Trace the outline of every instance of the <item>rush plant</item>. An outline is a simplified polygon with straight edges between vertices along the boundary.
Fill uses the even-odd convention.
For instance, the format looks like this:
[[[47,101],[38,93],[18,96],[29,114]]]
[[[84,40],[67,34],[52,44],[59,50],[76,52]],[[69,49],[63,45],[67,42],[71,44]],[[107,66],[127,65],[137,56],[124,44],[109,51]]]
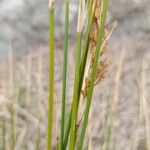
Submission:
[[[65,113],[66,111],[66,107],[67,71],[68,49],[69,33],[68,35],[69,27],[69,0],[65,0],[65,7],[66,5],[65,14],[64,51],[63,74],[62,90],[61,113],[61,119],[59,143],[59,149],[64,150],[68,148],[72,150],[76,149],[81,150],[83,149],[83,144],[85,139],[85,135],[88,124],[88,120],[90,111],[94,87],[104,79],[109,63],[108,59],[102,59],[102,56],[105,52],[107,48],[107,41],[111,34],[114,27],[110,30],[106,30],[105,25],[107,15],[108,5],[108,0],[79,0],[79,4],[77,24],[76,41],[75,71],[74,78],[74,82],[72,102],[68,117]],[[55,28],[54,19],[54,0],[50,0],[49,3],[49,46],[50,50],[49,71],[49,100],[48,123],[47,150],[52,150],[52,137],[53,113],[54,91],[54,42],[54,26]],[[78,117],[79,111],[80,101],[85,101],[85,109],[82,115],[81,122],[77,128],[78,122]],[[65,120],[68,120],[66,124],[65,125]]]

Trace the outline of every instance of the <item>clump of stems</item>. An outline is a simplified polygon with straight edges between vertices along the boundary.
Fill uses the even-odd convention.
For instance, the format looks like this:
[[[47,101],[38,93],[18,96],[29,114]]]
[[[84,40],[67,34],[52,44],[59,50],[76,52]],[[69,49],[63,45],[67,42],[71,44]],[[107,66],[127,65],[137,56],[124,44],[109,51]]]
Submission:
[[[102,44],[103,40],[103,36],[105,28],[105,21],[107,13],[108,1],[109,0],[104,0],[103,3],[103,8],[101,17],[100,22],[99,33],[98,37],[98,41],[96,49],[94,63],[92,71],[92,75],[91,79],[90,86],[87,97],[87,102],[85,110],[84,115],[83,125],[81,130],[80,141],[78,146],[78,150],[82,150],[83,143],[86,129],[88,121],[89,111],[90,111],[91,101],[93,93],[94,85],[96,79],[96,75],[98,63],[100,51]]]
[[[95,85],[99,82],[104,78],[104,74],[108,66],[108,62],[106,61],[100,60],[102,56],[106,49],[107,34],[105,32],[105,23],[107,14],[108,4],[108,0],[79,0],[78,18],[77,22],[76,45],[75,68],[74,80],[73,95],[71,107],[66,124],[65,123],[66,117],[65,119],[66,101],[66,93],[67,71],[68,47],[68,42],[69,38],[68,34],[69,24],[69,0],[66,0],[65,19],[64,49],[63,75],[62,90],[61,120],[59,149],[64,150],[68,146],[70,150],[74,150],[76,147],[78,150],[82,150],[85,137],[86,129],[87,128],[89,115],[91,104],[93,92]],[[49,13],[50,17],[49,18],[50,22],[49,23],[49,37],[50,55],[49,91],[49,103],[48,124],[48,137],[47,139],[48,145],[47,149],[50,150],[52,146],[51,147],[52,134],[53,108],[54,86],[54,1],[50,0],[49,5]],[[81,99],[86,99],[86,104],[82,119],[81,120],[82,124],[78,127],[77,126],[78,122],[77,121],[80,102]],[[86,30],[85,37],[83,35],[83,30],[84,26]],[[83,95],[83,91],[84,85],[86,88],[86,93]],[[96,24],[96,34],[94,31],[94,27]],[[85,20],[88,20],[86,25]],[[86,85],[88,80],[88,86]],[[82,44],[83,40],[85,42]],[[94,35],[94,37],[91,36]],[[77,129],[80,128],[80,130]]]

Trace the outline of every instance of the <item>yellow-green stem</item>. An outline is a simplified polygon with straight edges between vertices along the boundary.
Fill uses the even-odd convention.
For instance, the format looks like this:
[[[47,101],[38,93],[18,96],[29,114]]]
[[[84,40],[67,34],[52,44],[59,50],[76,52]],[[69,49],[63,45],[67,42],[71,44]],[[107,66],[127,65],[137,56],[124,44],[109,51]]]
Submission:
[[[89,18],[88,17],[89,21],[88,19],[88,25],[85,38],[85,41],[82,54],[80,68],[80,79],[79,92],[81,90],[83,81],[84,74],[86,62],[88,50],[89,41],[89,37],[92,24],[93,21],[95,5],[97,3],[94,2],[92,7],[90,7]],[[88,1],[92,2],[90,0]]]
[[[84,72],[86,61],[87,54],[88,50],[88,44],[90,31],[93,19],[94,13],[94,9],[93,10],[91,6],[90,8],[91,10],[89,15],[90,15],[89,17],[87,30],[86,33],[85,41],[83,49],[83,51],[80,64],[80,78],[79,82],[80,80],[79,87],[79,98],[80,96],[80,92],[82,85],[83,80]],[[71,113],[70,113],[68,118],[66,127],[64,139],[64,143],[65,147],[66,147],[68,140],[70,130],[71,120]],[[93,9],[94,7],[95,9],[95,2],[93,5]],[[90,1],[93,2],[92,0]],[[72,112],[72,107],[71,110]]]
[[[47,144],[47,150],[51,150],[52,148],[52,132],[53,116],[53,110],[54,88],[54,42],[55,44],[54,39],[54,7],[53,4],[50,8],[49,13],[49,55],[50,53],[49,60],[49,98],[48,119],[48,127]]]
[[[65,19],[65,29],[64,44],[64,53],[63,68],[63,77],[62,92],[62,99],[61,114],[61,124],[60,139],[60,150],[63,150],[64,148],[63,140],[64,138],[64,131],[65,115],[65,110],[66,94],[66,89],[67,73],[67,68],[68,52],[68,38],[69,22],[69,0],[66,0],[66,4]]]
[[[81,33],[77,33],[77,39],[76,54],[76,59],[75,72],[74,87],[73,97],[72,108],[71,122],[70,135],[70,143],[69,148],[70,150],[74,150],[76,140],[75,142],[75,132],[76,126],[77,110],[78,100],[79,96],[78,95],[79,91],[78,93],[79,87],[79,81],[80,67],[80,63],[81,49],[82,35]]]
[[[103,0],[103,8],[101,17],[100,22],[100,26],[99,30],[98,41],[96,49],[94,62],[92,70],[92,74],[91,79],[90,86],[87,97],[87,102],[84,114],[83,125],[82,124],[81,134],[79,140],[78,150],[82,150],[85,134],[88,122],[89,113],[91,104],[92,97],[93,93],[94,85],[96,79],[96,75],[97,69],[99,58],[100,51],[102,44],[103,36],[105,27],[105,23],[107,12],[108,4],[108,0]]]

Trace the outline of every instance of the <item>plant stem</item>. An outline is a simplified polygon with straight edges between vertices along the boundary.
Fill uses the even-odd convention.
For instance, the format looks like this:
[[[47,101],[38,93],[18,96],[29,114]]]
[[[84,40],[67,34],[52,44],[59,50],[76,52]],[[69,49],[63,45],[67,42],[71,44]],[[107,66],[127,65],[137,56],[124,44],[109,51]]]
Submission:
[[[97,69],[99,57],[100,51],[100,49],[102,45],[103,36],[105,27],[105,23],[107,12],[108,4],[108,0],[104,0],[103,3],[103,7],[101,8],[103,8],[101,17],[100,22],[100,26],[99,30],[98,41],[96,49],[94,62],[92,70],[91,82],[87,97],[87,102],[84,114],[83,127],[82,125],[81,134],[79,140],[78,150],[82,150],[83,144],[84,139],[87,125],[88,121],[88,119],[91,103],[93,93],[94,85],[95,82]]]
[[[75,128],[76,124],[77,112],[78,99],[79,95],[78,97],[79,83],[79,77],[80,69],[79,65],[80,67],[80,62],[81,48],[82,34],[79,32],[77,32],[77,39],[76,54],[76,59],[75,72],[74,87],[73,97],[72,108],[71,122],[70,135],[70,146],[69,144],[70,148],[68,149],[73,150],[74,150],[75,144],[75,132],[76,126]]]
[[[92,5],[94,0],[87,0],[87,4],[88,12],[88,18],[90,18],[91,10]]]
[[[66,130],[65,128],[64,142],[64,149],[66,149],[68,141],[70,130],[71,122],[72,112],[71,114],[73,106],[71,106],[71,110],[69,114],[68,120],[67,121]],[[78,109],[79,100],[80,96],[79,98],[80,95],[78,95],[77,107]]]
[[[68,118],[66,127],[64,137],[64,141],[63,139],[64,143],[63,141],[64,145],[64,149],[66,149],[68,141],[70,130],[71,122],[71,118],[72,106],[71,108],[71,112],[70,110],[69,117]]]
[[[65,116],[65,110],[66,94],[66,84],[67,78],[66,80],[67,76],[67,68],[68,52],[68,38],[69,22],[69,0],[66,0],[66,4],[65,19],[65,29],[64,44],[64,58],[63,63],[64,61],[63,68],[63,77],[62,92],[62,99],[61,114],[61,125],[60,140],[60,149],[63,150],[64,148],[63,149],[64,145],[63,147],[64,132],[64,128]]]
[[[95,7],[96,1],[94,1],[93,5],[94,6],[89,8],[91,8],[90,11],[89,17],[87,30],[86,33],[85,41],[83,49],[82,57],[81,57],[80,72],[80,81],[79,92],[81,90],[83,81],[84,74],[86,61],[87,57],[88,50],[89,36],[90,32],[93,19],[95,10]]]
[[[47,150],[51,150],[52,148],[52,131],[53,115],[53,103],[54,99],[53,101],[54,95],[54,41],[55,43],[54,36],[54,2],[51,0],[50,0],[49,13],[49,48],[50,52],[49,69],[49,102],[48,119],[48,127],[47,144]]]
[[[92,10],[92,9],[91,7],[90,15],[88,23],[88,27],[86,33],[85,41],[84,45],[83,52],[80,65],[80,78],[79,82],[80,80],[79,89],[79,97],[80,95],[80,91],[82,86],[84,71],[85,66],[86,62],[87,53],[88,51],[88,47],[89,35],[93,19],[94,13],[94,9]],[[70,112],[68,119],[66,128],[65,132],[64,141],[65,148],[66,147],[68,140],[70,130],[71,122],[71,114]],[[95,8],[95,5],[93,5],[93,8],[94,8]],[[71,106],[71,110],[72,112],[72,108]]]

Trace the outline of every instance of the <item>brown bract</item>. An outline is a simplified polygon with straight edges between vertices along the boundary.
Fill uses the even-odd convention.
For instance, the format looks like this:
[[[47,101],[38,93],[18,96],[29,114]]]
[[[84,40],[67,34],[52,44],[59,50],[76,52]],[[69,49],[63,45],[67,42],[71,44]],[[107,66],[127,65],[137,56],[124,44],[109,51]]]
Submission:
[[[102,1],[100,0],[95,0],[96,2],[96,6],[95,10],[94,17],[90,34],[89,41],[88,52],[86,65],[85,70],[84,79],[82,88],[81,93],[84,96],[82,97],[86,97],[87,95],[88,90],[90,86],[91,76],[93,65],[95,57],[95,52],[98,41],[98,36],[100,25],[101,14],[102,8]],[[116,25],[116,22],[112,27],[111,29],[105,29],[105,32],[103,38],[103,43],[100,49],[99,63],[97,69],[97,74],[95,84],[96,85],[99,83],[101,83],[105,77],[107,70],[110,64],[110,62],[106,57],[104,54],[106,53],[107,47],[107,41],[110,36]],[[93,3],[94,5],[94,0]],[[103,59],[102,57],[103,55]]]

